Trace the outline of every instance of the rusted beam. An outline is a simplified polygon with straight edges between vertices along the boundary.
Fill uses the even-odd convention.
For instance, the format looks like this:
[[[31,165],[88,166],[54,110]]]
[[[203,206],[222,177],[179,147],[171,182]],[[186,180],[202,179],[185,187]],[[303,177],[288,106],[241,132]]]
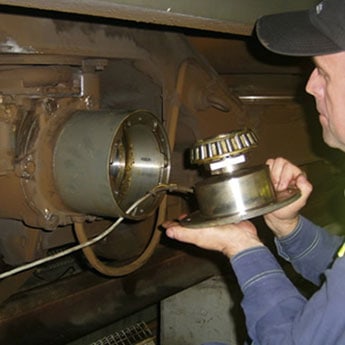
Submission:
[[[29,291],[18,294],[0,307],[0,343],[10,345],[37,345],[44,344],[57,345],[66,343],[105,326],[136,311],[156,303],[164,298],[220,272],[220,267],[228,267],[220,256],[210,257],[205,257],[203,252],[196,251],[194,255],[189,255],[182,251],[161,246],[145,266],[129,276],[115,279],[109,279],[88,271],[67,279]]]

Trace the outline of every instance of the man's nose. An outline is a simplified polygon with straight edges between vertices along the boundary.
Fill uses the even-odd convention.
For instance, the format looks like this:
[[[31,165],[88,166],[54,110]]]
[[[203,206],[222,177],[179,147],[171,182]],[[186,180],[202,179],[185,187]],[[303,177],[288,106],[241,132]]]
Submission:
[[[314,96],[315,97],[319,96],[321,91],[320,86],[318,80],[318,73],[316,68],[314,68],[309,78],[305,88],[306,92]]]

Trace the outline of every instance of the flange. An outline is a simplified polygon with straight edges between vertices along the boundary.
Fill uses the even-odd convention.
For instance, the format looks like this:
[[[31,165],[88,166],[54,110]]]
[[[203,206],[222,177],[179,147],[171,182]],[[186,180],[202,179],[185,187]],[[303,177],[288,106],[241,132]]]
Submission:
[[[301,195],[299,190],[295,188],[290,188],[276,193],[275,199],[269,204],[263,205],[249,209],[242,213],[235,213],[223,216],[223,217],[208,218],[199,211],[193,213],[180,220],[181,225],[185,227],[192,228],[200,228],[209,227],[228,224],[235,223],[245,220],[253,218],[272,212],[278,209],[288,205],[298,199]]]

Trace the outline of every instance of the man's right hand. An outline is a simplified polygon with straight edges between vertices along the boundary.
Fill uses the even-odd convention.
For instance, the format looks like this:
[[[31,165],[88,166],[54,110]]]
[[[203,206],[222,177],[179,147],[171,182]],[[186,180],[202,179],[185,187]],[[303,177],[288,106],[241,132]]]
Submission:
[[[289,235],[296,227],[298,223],[300,209],[304,207],[308,198],[312,191],[312,185],[307,179],[304,172],[300,168],[283,158],[278,158],[274,159],[270,159],[265,163],[269,166],[271,175],[272,182],[276,191],[282,191],[290,187],[297,187],[301,193],[301,197],[291,204],[275,211],[264,216],[266,223],[277,237],[283,237]]]
[[[235,224],[228,224],[196,229],[182,227],[179,223],[172,221],[167,221],[162,224],[166,229],[167,236],[178,241],[193,244],[201,248],[209,250],[213,250],[221,252],[229,258],[231,258],[235,255],[245,250],[263,245],[263,244],[258,237],[255,226],[249,221],[245,221]]]

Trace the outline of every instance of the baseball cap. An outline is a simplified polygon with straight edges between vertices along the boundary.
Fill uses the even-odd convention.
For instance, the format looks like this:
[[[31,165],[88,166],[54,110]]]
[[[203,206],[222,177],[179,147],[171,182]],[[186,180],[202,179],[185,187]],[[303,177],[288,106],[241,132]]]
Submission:
[[[256,32],[259,40],[267,49],[279,54],[295,56],[312,56],[336,53],[341,51],[345,51],[345,0],[323,0],[308,10],[282,13],[264,16],[259,19],[256,24]]]

